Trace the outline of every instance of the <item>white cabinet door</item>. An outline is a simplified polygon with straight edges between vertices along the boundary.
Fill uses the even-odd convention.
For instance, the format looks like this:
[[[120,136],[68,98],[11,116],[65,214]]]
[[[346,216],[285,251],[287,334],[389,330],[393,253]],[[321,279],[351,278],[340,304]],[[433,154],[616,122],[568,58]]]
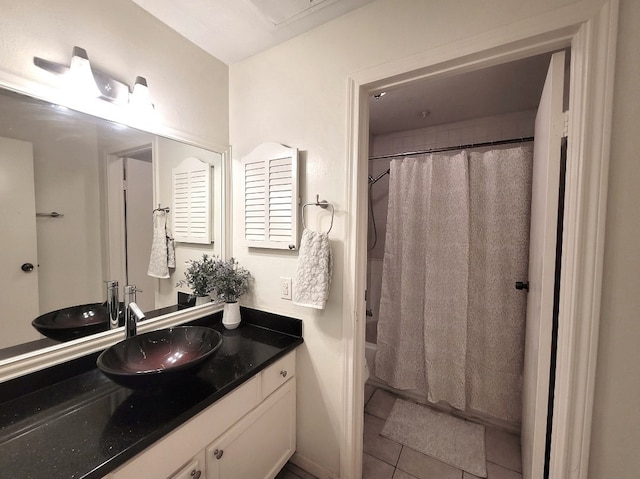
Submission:
[[[169,479],[205,479],[206,477],[204,469],[205,463],[205,459],[204,450],[197,454],[191,461],[178,471],[169,477]]]
[[[295,391],[295,378],[292,378],[254,410],[239,422],[216,441],[206,448],[206,457],[207,479],[273,479],[295,451],[295,418],[296,414]]]

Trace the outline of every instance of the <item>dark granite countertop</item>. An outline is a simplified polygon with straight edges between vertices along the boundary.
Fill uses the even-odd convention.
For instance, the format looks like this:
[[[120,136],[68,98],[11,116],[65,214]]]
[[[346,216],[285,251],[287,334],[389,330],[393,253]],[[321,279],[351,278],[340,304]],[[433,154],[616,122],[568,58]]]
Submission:
[[[242,324],[235,330],[226,330],[221,323],[221,312],[190,323],[209,326],[223,333],[223,345],[205,364],[198,374],[189,382],[160,391],[134,391],[119,386],[102,374],[95,366],[96,353],[66,366],[59,366],[49,375],[56,378],[55,382],[39,388],[30,383],[41,380],[47,372],[0,384],[0,397],[5,401],[0,404],[0,478],[42,479],[61,478],[101,478],[240,385],[302,343],[302,324],[300,320],[242,308]]]

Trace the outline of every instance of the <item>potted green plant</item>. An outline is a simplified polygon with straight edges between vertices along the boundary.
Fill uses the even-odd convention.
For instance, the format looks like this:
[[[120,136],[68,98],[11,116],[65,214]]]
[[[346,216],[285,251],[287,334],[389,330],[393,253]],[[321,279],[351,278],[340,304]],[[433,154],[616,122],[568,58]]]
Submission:
[[[189,265],[184,273],[185,278],[177,282],[176,286],[188,286],[192,292],[192,296],[196,296],[196,305],[205,303],[211,300],[209,293],[210,286],[210,282],[215,273],[217,262],[216,258],[203,254],[202,260],[188,260]]]
[[[249,271],[239,265],[236,259],[232,258],[226,261],[219,259],[215,261],[214,271],[209,280],[208,290],[210,295],[216,300],[224,302],[223,323],[227,329],[235,329],[241,321],[238,301],[241,296],[246,293],[249,287],[250,275]]]

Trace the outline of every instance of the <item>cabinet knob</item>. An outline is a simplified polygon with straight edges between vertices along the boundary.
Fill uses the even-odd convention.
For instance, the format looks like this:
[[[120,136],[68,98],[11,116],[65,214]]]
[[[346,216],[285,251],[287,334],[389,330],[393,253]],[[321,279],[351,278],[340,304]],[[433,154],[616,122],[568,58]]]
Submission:
[[[216,458],[218,460],[222,458],[223,454],[223,450],[215,449],[213,453]]]
[[[284,378],[286,378],[287,374],[287,371],[286,370],[282,370],[281,372],[280,370],[280,375]]]
[[[200,478],[202,473],[201,472],[200,470],[194,470],[196,469],[192,470],[190,475],[195,479],[199,479]]]

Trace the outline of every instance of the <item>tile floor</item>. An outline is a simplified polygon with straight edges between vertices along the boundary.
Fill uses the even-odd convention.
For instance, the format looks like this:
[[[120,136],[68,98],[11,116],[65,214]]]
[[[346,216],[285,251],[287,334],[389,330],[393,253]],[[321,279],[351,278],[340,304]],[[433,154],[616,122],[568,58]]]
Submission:
[[[363,462],[363,479],[478,479],[477,477],[393,441],[380,435],[382,429],[397,396],[387,391],[366,385],[365,390],[364,451]],[[485,441],[488,479],[522,479],[522,471],[519,436],[491,427],[485,427]],[[316,477],[288,462],[275,479],[316,479]]]
[[[317,479],[316,477],[310,474],[296,466],[289,461],[274,479]]]
[[[363,465],[363,479],[477,479],[475,476],[381,436],[380,432],[389,414],[397,396],[387,391],[366,385],[365,390],[364,450]],[[522,479],[522,472],[519,436],[491,427],[486,427],[485,440],[488,479]]]

